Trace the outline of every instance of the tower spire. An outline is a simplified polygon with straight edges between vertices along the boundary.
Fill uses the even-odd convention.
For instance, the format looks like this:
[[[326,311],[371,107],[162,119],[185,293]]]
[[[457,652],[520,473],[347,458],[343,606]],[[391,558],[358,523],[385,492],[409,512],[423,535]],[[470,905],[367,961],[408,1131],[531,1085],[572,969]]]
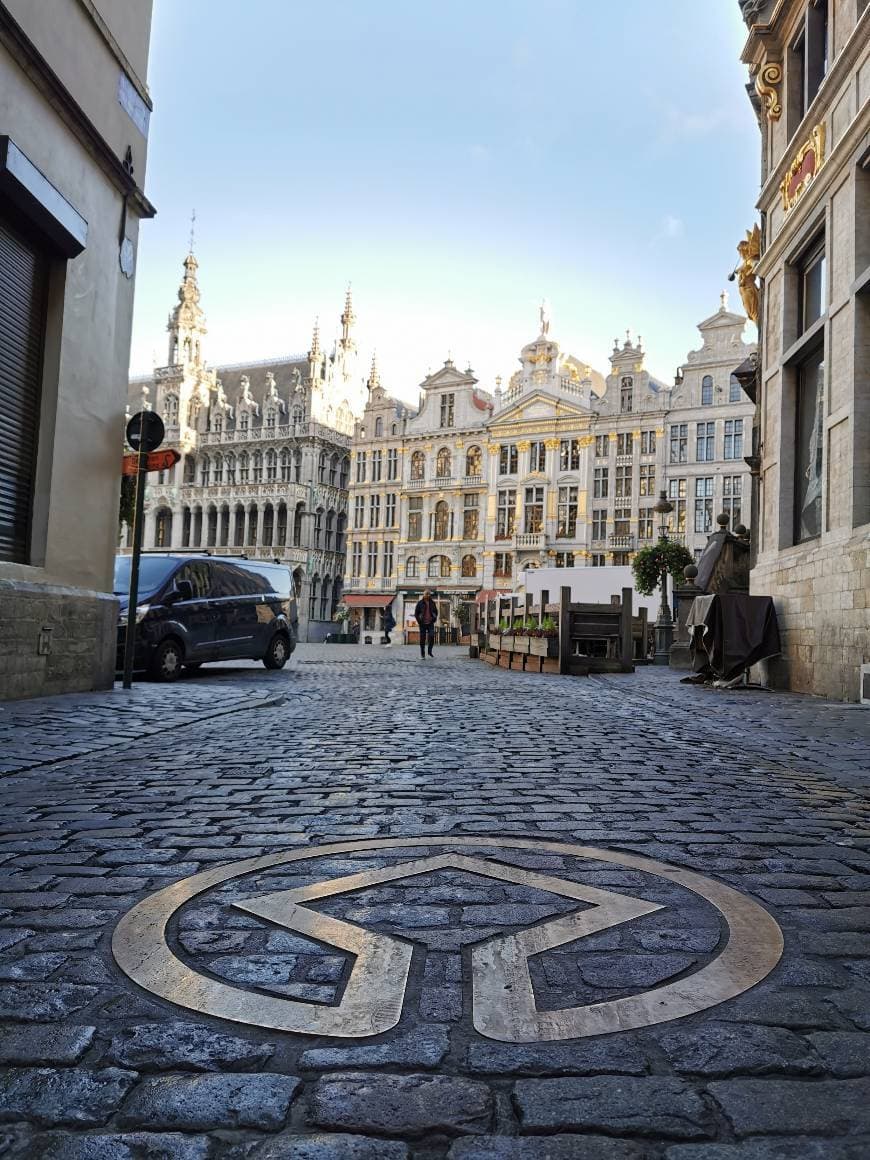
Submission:
[[[371,391],[380,385],[380,378],[377,363],[377,355],[376,351],[373,351],[370,372],[367,384],[369,391]]]
[[[194,207],[191,214],[191,222],[189,240],[189,254],[193,255],[194,253],[195,234],[196,212]]]
[[[353,325],[356,320],[353,310],[352,295],[352,288],[350,283],[348,283],[346,293],[344,310],[341,316],[342,333],[341,344],[343,348],[347,349],[352,345],[351,332]]]

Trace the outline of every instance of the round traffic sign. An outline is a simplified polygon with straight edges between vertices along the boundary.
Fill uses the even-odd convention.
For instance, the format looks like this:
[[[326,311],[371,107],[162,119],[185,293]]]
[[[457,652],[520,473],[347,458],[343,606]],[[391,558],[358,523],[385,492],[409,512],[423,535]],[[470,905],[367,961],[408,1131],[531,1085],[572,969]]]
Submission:
[[[164,423],[158,414],[152,411],[140,411],[131,417],[126,428],[126,438],[129,445],[137,452],[140,448],[146,452],[151,452],[157,449],[163,441],[165,434]]]

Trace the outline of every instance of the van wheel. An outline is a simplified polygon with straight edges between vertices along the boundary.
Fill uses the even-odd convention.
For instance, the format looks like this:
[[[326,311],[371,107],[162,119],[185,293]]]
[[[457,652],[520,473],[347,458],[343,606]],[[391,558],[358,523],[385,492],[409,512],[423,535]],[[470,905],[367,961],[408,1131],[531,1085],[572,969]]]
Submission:
[[[262,659],[265,667],[271,670],[278,670],[283,668],[290,655],[289,643],[286,636],[280,633],[272,638],[266,653]]]
[[[180,644],[171,638],[162,642],[154,654],[150,667],[150,673],[153,679],[163,682],[171,682],[177,680],[181,673],[183,662],[183,650]]]

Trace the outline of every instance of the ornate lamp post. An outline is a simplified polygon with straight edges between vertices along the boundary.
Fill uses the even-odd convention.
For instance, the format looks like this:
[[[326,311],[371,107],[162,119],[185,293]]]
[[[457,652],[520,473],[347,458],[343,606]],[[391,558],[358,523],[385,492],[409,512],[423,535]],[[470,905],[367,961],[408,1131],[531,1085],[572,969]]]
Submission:
[[[670,661],[670,650],[673,640],[673,622],[667,595],[667,567],[663,566],[661,576],[661,603],[655,627],[655,646],[654,665],[668,665]],[[668,542],[668,526],[667,517],[674,509],[667,497],[666,492],[662,490],[654,509],[660,516],[659,535],[659,542],[663,544]]]

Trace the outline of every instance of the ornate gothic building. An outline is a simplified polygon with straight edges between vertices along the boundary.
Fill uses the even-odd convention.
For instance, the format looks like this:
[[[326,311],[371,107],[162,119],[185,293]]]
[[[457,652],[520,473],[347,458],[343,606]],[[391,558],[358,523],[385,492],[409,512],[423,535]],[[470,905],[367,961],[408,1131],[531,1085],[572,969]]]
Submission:
[[[329,354],[322,347],[317,323],[308,354],[209,368],[204,357],[206,326],[197,279],[198,262],[192,252],[186,257],[177,303],[168,318],[168,362],[147,377],[130,380],[129,410],[154,409],[163,417],[167,432],[164,447],[178,449],[182,458],[173,470],[149,477],[146,495],[145,549],[199,550],[274,559],[292,567],[299,599],[301,640],[319,640],[329,631],[333,611],[341,596],[344,567],[351,437],[368,395],[359,371],[351,294],[348,289],[338,338]]]

